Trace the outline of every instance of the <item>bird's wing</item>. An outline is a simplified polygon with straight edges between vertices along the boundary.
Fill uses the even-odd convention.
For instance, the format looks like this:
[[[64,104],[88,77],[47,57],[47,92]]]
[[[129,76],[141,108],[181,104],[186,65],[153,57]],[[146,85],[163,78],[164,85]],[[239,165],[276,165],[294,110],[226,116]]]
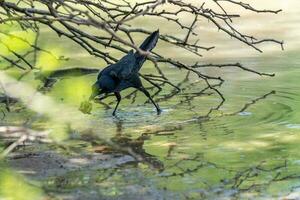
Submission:
[[[97,80],[100,80],[103,75],[110,76],[114,78],[115,76],[116,78],[117,73],[119,66],[118,68],[117,62],[116,64],[112,64],[103,69],[98,75],[97,78]]]
[[[130,77],[130,79],[125,79],[121,81],[115,89],[114,91],[118,92],[130,87],[138,88],[142,87],[142,83],[138,74],[137,73],[133,73]]]
[[[115,65],[115,67],[113,71],[112,69],[112,73],[116,73],[113,75],[115,75],[120,79],[125,79],[129,78],[134,71],[136,63],[136,59],[134,55],[133,51],[130,51],[130,52],[118,61]]]
[[[116,78],[120,80],[127,79],[131,76],[134,71],[136,63],[136,58],[134,55],[134,53],[132,49],[128,54],[121,58],[118,62],[107,67],[100,72],[98,76],[98,79],[103,75],[105,74],[111,76],[112,78]]]

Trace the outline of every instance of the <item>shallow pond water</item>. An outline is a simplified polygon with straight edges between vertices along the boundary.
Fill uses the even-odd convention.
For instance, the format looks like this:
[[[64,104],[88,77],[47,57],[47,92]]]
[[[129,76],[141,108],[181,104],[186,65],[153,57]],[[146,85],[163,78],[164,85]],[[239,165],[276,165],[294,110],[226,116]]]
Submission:
[[[267,54],[258,54],[248,51],[238,52],[242,45],[233,43],[233,48],[228,52],[221,54],[231,41],[215,36],[216,43],[222,44],[220,49],[204,58],[202,62],[241,62],[244,66],[264,72],[275,73],[275,77],[262,77],[234,68],[219,70],[208,69],[203,72],[210,74],[218,74],[227,80],[220,89],[226,100],[219,108],[222,99],[213,93],[197,94],[204,86],[203,82],[192,75],[185,81],[186,73],[163,64],[162,69],[172,83],[181,85],[182,91],[170,96],[171,87],[165,87],[155,98],[163,110],[160,116],[156,115],[152,104],[145,103],[146,99],[142,94],[132,95],[122,101],[116,117],[111,116],[112,109],[115,104],[114,97],[103,100],[107,105],[93,104],[92,114],[88,117],[95,121],[89,125],[94,127],[98,136],[114,141],[122,146],[130,146],[145,159],[137,164],[132,157],[112,153],[110,150],[102,155],[105,147],[91,139],[83,140],[74,133],[71,140],[65,142],[65,147],[60,146],[40,144],[25,148],[23,153],[36,152],[32,161],[44,152],[43,157],[48,162],[55,162],[48,166],[39,164],[49,170],[37,173],[38,169],[28,164],[27,172],[34,171],[28,177],[37,181],[50,197],[70,199],[74,197],[79,198],[98,199],[100,194],[103,199],[199,199],[203,198],[214,199],[267,199],[280,198],[295,199],[300,198],[300,157],[299,153],[300,137],[300,95],[299,91],[300,69],[300,49],[296,45],[287,43],[287,50],[283,52],[273,46]],[[94,74],[81,77],[75,77],[62,80],[56,84],[48,95],[58,102],[77,108],[86,97],[79,92],[87,88],[78,83],[92,84],[96,77]],[[92,59],[83,51],[66,51],[71,59],[62,67],[83,66],[91,66],[96,68],[104,64],[96,59]],[[7,115],[1,124],[22,124],[25,119],[31,118],[34,114],[22,110],[22,116],[18,117],[18,112]],[[282,36],[286,41],[298,43],[299,33],[295,31],[293,35],[289,33],[280,33],[278,37]],[[294,11],[290,13],[287,23],[294,28],[298,18]],[[45,118],[34,121],[33,128],[45,129]],[[148,63],[143,67],[143,73],[154,73],[153,66]],[[57,46],[62,49],[77,49],[73,44],[65,43]],[[23,165],[17,161],[11,161],[11,166],[17,169],[22,169]],[[193,59],[182,53],[179,57],[184,60]],[[277,17],[271,24],[278,22],[284,18]],[[49,33],[47,36],[48,40],[57,37]],[[158,46],[158,51],[162,51],[168,47]],[[128,90],[123,96],[130,94],[134,90]],[[260,20],[249,16],[249,21]],[[278,27],[284,28],[286,24]],[[152,94],[156,91],[151,89]],[[56,163],[61,163],[62,167]]]

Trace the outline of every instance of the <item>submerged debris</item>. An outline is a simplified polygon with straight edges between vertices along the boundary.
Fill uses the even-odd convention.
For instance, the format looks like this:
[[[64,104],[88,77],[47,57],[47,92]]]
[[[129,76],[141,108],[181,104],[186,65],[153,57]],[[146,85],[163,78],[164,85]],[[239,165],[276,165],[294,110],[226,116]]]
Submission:
[[[91,114],[92,108],[92,103],[88,101],[83,101],[80,106],[79,109],[82,113],[87,114]]]

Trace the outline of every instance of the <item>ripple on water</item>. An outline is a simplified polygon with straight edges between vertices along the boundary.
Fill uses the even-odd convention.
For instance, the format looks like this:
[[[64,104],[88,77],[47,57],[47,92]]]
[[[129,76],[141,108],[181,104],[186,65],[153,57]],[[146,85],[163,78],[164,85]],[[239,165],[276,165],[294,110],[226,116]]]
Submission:
[[[156,110],[150,106],[138,106],[134,105],[136,106],[129,106],[121,108],[118,109],[116,116],[112,116],[113,109],[104,110],[100,109],[96,111],[95,109],[93,114],[95,118],[100,118],[102,119],[104,123],[111,124],[112,126],[111,125],[112,131],[116,126],[129,127],[137,127],[145,125],[154,124],[160,124],[164,122],[168,116],[174,109],[169,108],[161,107],[162,111],[161,115],[157,115]]]
[[[286,124],[286,127],[292,129],[300,129],[300,124]]]
[[[281,95],[281,94],[270,97],[267,101],[260,105],[255,108],[254,107],[253,115],[252,119],[247,122],[251,122],[257,123],[261,125],[265,124],[269,124],[284,125],[289,128],[300,128],[300,125],[297,123],[293,123],[296,119],[295,117],[297,108],[296,103],[297,99],[300,99],[300,96],[295,94],[296,93],[285,93],[285,95]]]
[[[239,115],[242,116],[248,116],[252,115],[252,113],[250,112],[243,111],[245,112],[240,112]]]
[[[221,121],[222,127],[224,126],[233,128],[233,129],[246,126],[253,127],[265,127],[276,126],[285,128],[296,129],[300,129],[299,119],[299,115],[297,112],[299,105],[300,99],[300,95],[291,89],[288,91],[277,91],[275,94],[267,96],[266,98],[260,99],[257,101],[249,101],[247,109],[237,113],[237,115],[229,115],[222,117]],[[232,105],[243,104],[244,102],[237,101],[233,102],[228,101],[227,103]],[[220,120],[217,120],[217,124],[213,127],[220,127]],[[253,94],[251,98],[255,98],[258,94]],[[245,97],[249,98],[247,93]]]

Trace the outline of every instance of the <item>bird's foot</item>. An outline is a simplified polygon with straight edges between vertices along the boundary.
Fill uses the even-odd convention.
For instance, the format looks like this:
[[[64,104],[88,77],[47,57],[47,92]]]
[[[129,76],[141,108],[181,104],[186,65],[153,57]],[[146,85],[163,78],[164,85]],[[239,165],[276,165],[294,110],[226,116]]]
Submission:
[[[157,110],[157,115],[160,115],[162,111],[159,107]]]

